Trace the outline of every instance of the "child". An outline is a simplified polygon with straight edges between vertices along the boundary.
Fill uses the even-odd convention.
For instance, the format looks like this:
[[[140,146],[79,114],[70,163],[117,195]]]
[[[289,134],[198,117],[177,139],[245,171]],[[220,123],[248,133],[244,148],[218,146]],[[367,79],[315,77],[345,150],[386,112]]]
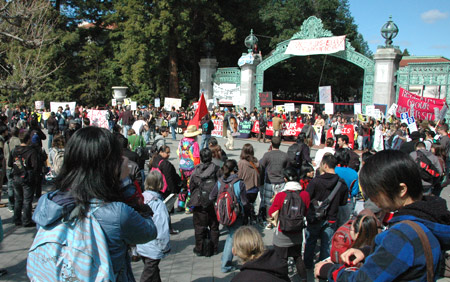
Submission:
[[[144,269],[142,273],[140,281],[142,282],[147,281],[161,281],[160,275],[160,271],[158,267],[160,260],[166,256],[170,250],[169,216],[167,208],[159,191],[163,188],[163,179],[161,174],[157,171],[150,171],[145,181],[145,192],[143,193],[144,199],[144,203],[148,205],[153,210],[154,214],[152,218],[157,230],[157,238],[145,244],[137,244],[137,250],[141,257],[144,263]]]
[[[232,280],[241,282],[250,281],[255,281],[256,276],[259,282],[265,282],[290,281],[288,276],[287,265],[283,261],[279,259],[274,250],[265,250],[262,238],[259,232],[253,226],[241,226],[234,234],[233,246],[232,250],[233,254],[239,257],[244,263],[239,272]]]
[[[303,163],[300,170],[300,184],[302,188],[302,190],[306,190],[306,188],[311,180],[314,176],[314,169],[310,164],[306,163]]]

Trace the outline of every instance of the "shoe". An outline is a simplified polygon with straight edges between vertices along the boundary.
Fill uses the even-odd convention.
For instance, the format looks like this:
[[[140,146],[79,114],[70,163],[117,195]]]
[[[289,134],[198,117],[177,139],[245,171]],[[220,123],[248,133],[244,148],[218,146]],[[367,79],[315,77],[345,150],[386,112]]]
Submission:
[[[32,222],[29,223],[24,225],[24,227],[36,227],[36,223]]]
[[[6,207],[7,205],[8,204],[2,203],[0,203],[0,208]]]
[[[179,230],[171,229],[170,232],[171,235],[175,235],[179,234],[180,231]]]
[[[131,259],[132,262],[137,262],[141,260],[140,256],[132,256]]]
[[[11,213],[14,213],[14,208],[8,207],[8,211]]]
[[[194,254],[199,257],[204,255],[201,254],[201,252],[196,251],[195,247],[193,250],[193,252]]]
[[[273,229],[273,225],[270,223],[268,224],[267,224],[265,228],[266,230],[270,230]]]

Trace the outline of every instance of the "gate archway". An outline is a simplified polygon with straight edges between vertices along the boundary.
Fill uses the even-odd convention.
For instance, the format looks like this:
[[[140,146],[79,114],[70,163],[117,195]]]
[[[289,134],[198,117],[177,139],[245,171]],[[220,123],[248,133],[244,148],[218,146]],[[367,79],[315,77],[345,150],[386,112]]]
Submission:
[[[313,39],[328,37],[332,37],[333,36],[332,32],[323,28],[322,20],[314,16],[311,16],[303,22],[300,31],[296,33],[289,39],[278,44],[272,55],[262,61],[256,68],[256,83],[255,88],[256,104],[259,108],[259,97],[258,93],[263,92],[264,74],[265,71],[274,65],[297,55],[285,54],[285,52],[289,44],[292,40]],[[346,39],[345,50],[330,54],[329,55],[343,59],[356,65],[363,69],[364,71],[363,93],[362,102],[363,106],[373,103],[374,77],[375,67],[375,61],[356,51],[348,39]]]

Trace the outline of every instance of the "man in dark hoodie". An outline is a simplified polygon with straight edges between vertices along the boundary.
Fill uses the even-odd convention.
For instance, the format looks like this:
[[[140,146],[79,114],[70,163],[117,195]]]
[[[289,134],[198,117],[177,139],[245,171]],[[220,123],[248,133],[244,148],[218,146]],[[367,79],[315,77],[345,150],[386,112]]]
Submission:
[[[220,168],[212,162],[212,153],[209,148],[205,148],[200,151],[200,157],[201,163],[195,168],[190,181],[191,199],[188,205],[193,208],[193,221],[195,236],[195,242],[194,253],[199,256],[202,255],[207,255],[203,249],[203,242],[209,227],[211,235],[211,241],[215,255],[218,251],[219,231],[219,223],[215,214],[213,202],[209,200],[209,194],[214,187],[218,179],[219,170]]]
[[[13,168],[12,169],[14,192],[14,222],[16,226],[32,227],[36,225],[31,219],[32,211],[32,206],[34,190],[32,186],[33,175],[37,174],[38,162],[38,158],[37,151],[30,145],[31,141],[31,137],[29,131],[23,131],[19,133],[20,145],[15,148],[10,155],[8,162],[8,166]]]
[[[344,181],[336,174],[335,169],[338,163],[336,157],[327,153],[323,157],[319,169],[321,173],[320,175],[311,180],[306,189],[309,194],[312,203],[315,201],[320,202],[324,201],[331,193],[338,183],[338,181],[341,181],[341,186],[336,194],[331,201],[327,213],[326,218],[322,220],[314,221],[313,216],[315,212],[313,204],[311,205],[307,215],[307,222],[308,220],[305,251],[304,256],[304,262],[307,269],[311,269],[313,266],[314,251],[316,246],[317,239],[321,239],[320,255],[319,260],[323,260],[330,256],[330,247],[331,239],[337,227],[336,225],[338,211],[338,207],[346,205],[347,203],[348,188]]]

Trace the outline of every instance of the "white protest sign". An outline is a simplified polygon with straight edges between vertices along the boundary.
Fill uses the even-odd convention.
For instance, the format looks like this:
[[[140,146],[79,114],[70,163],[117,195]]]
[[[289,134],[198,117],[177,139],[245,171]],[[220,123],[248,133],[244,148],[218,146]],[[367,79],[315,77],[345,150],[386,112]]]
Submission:
[[[331,103],[332,103],[331,90],[331,86],[321,86],[323,87],[319,87],[319,100],[320,104]]]
[[[362,107],[361,103],[355,103],[354,106],[354,113],[355,115],[362,114]]]
[[[332,103],[325,103],[325,110],[324,108],[325,113],[329,115],[333,115],[334,113],[334,104]]]
[[[295,112],[295,104],[293,103],[285,103],[284,105],[286,112]]]
[[[367,105],[366,108],[366,115],[370,116],[371,117],[375,117],[375,106],[373,105]]]
[[[415,119],[414,117],[410,117],[406,119],[410,133],[417,131],[418,131]]]
[[[395,103],[393,103],[389,109],[387,113],[388,116],[392,116],[395,115],[396,111],[397,111],[398,105]]]
[[[137,102],[135,101],[131,101],[131,109],[132,111],[136,111],[137,109]]]
[[[302,104],[301,107],[301,114],[308,114],[312,115],[313,111],[313,106],[311,105],[306,104]]]
[[[44,101],[35,101],[35,109],[44,109],[45,105],[44,106]]]
[[[111,102],[112,106],[117,106],[117,100],[116,99],[112,99],[112,104]]]
[[[321,143],[321,139],[323,127],[321,126],[313,126],[313,127],[315,131],[314,138],[313,142],[315,143],[313,144],[319,146]]]
[[[173,98],[165,97],[164,100],[164,109],[167,111],[171,111],[173,106],[176,110],[180,108],[181,106],[182,100],[177,98]]]
[[[76,105],[76,102],[50,102],[50,111],[56,113],[58,111],[58,107],[62,106],[63,112],[65,109],[66,105],[69,105],[70,111],[73,113],[75,109]]]
[[[380,109],[375,109],[374,111],[374,115],[375,119],[380,120],[382,117],[382,111],[381,113]]]
[[[154,102],[154,106],[157,108],[160,107],[160,98],[155,98]]]

